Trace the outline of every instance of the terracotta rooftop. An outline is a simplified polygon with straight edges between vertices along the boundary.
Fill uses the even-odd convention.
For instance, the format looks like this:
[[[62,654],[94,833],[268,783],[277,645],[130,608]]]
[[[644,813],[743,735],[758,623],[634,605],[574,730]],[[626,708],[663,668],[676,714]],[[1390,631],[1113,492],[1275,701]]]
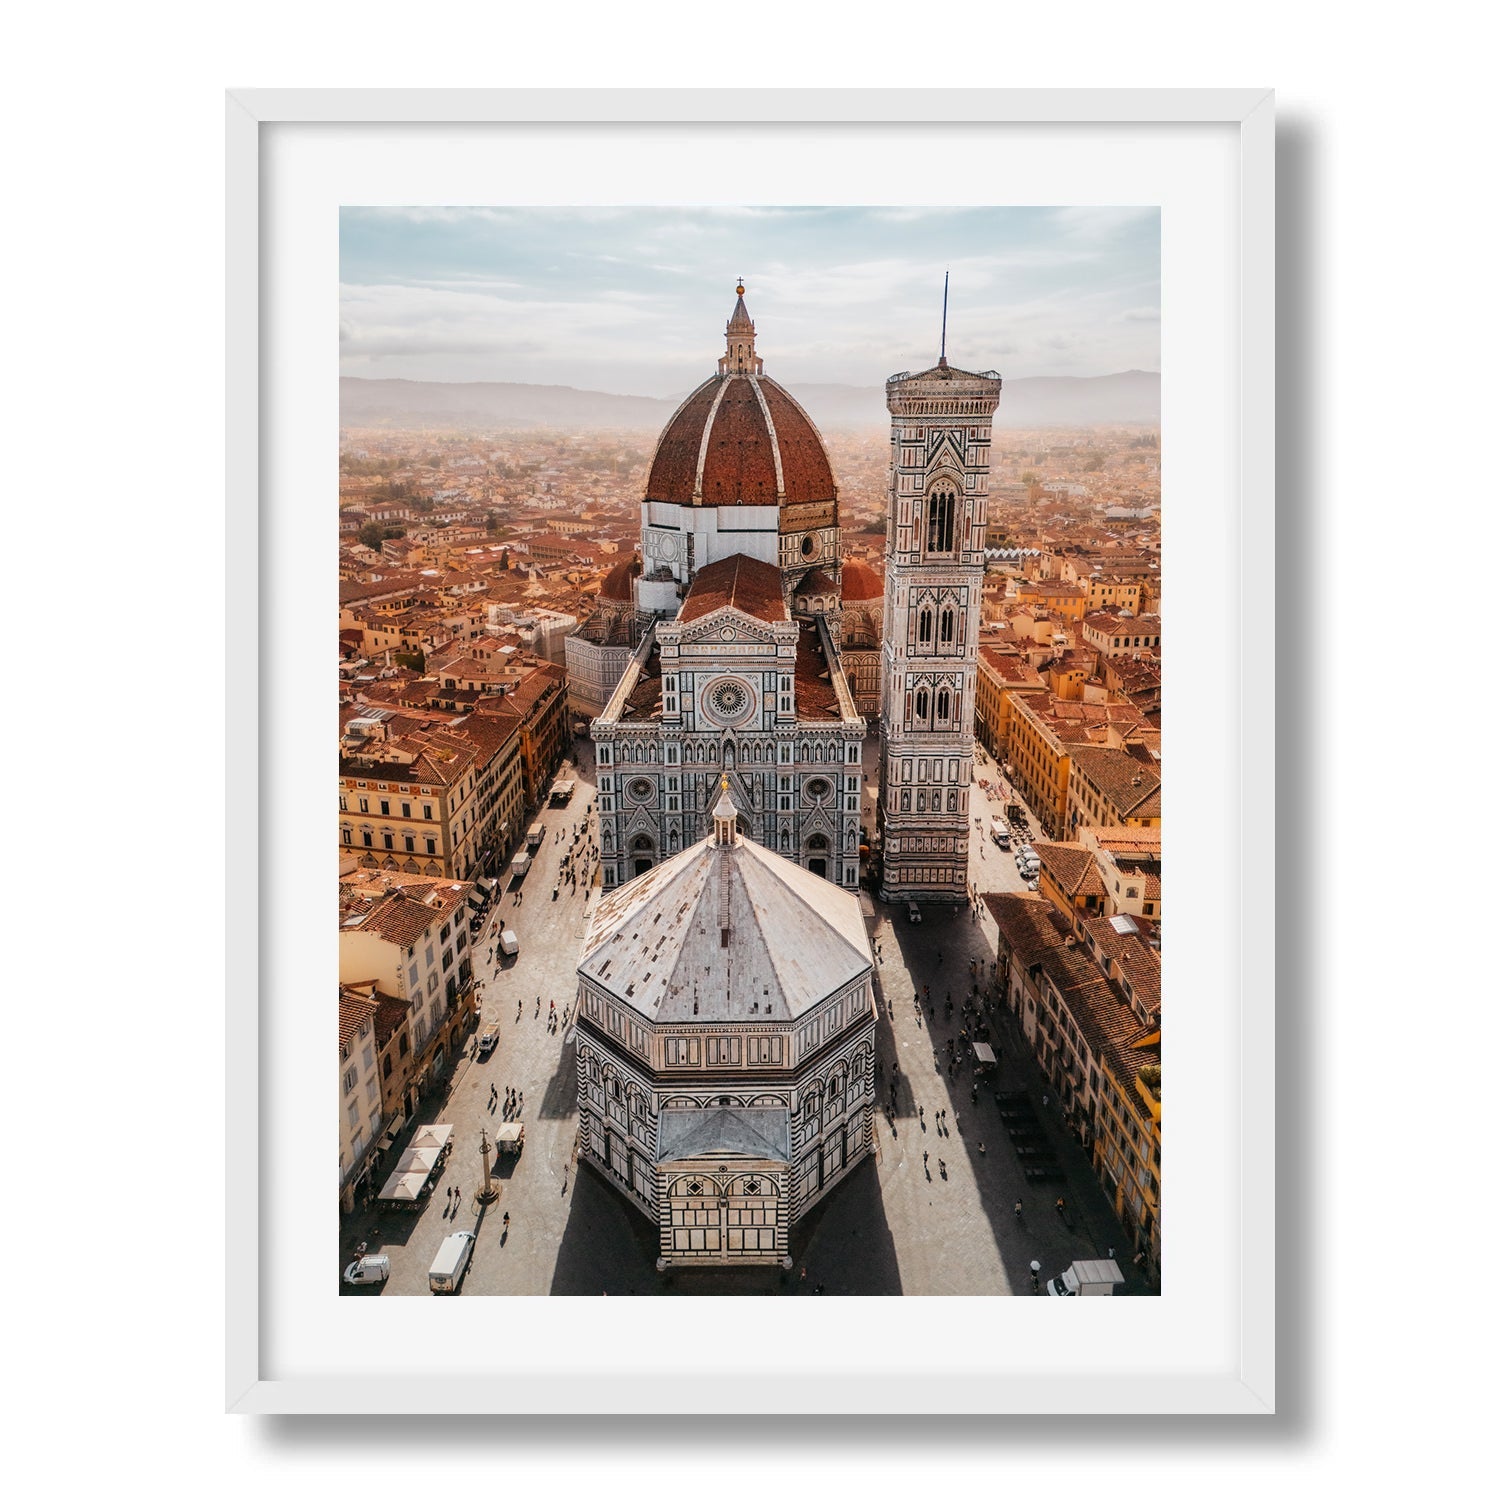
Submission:
[[[796,719],[801,722],[840,720],[843,716],[829,664],[819,652],[816,626],[810,622],[799,629],[794,678]]]
[[[1160,809],[1160,776],[1151,766],[1127,751],[1104,747],[1082,746],[1072,751],[1072,775],[1084,775],[1121,816],[1158,816]]]
[[[796,590],[797,595],[819,595],[839,592],[831,577],[820,567],[815,567],[803,578]]]
[[[1107,893],[1092,853],[1081,844],[1044,842],[1032,845],[1040,858],[1044,871],[1050,875],[1060,889],[1070,898],[1094,896],[1101,898]]]
[[[732,607],[763,620],[778,622],[788,618],[782,593],[780,571],[772,565],[737,554],[699,570],[690,586],[678,618],[684,624],[720,608]]]
[[[367,1021],[371,1021],[375,1016],[378,1008],[376,1002],[353,988],[341,985],[339,992],[339,1041],[341,1055],[353,1041]]]

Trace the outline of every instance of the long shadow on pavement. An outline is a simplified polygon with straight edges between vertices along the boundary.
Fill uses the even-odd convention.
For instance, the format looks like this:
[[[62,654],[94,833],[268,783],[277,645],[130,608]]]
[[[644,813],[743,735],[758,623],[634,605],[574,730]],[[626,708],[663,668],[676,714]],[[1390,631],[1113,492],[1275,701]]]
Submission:
[[[900,1295],[901,1289],[892,1239],[886,1223],[874,1161],[865,1161],[793,1230],[792,1248],[796,1264],[789,1274],[773,1267],[719,1268],[677,1268],[663,1275],[655,1270],[659,1247],[657,1229],[590,1166],[577,1171],[568,1221],[556,1260],[550,1295],[611,1295],[747,1296],[810,1293],[821,1283],[829,1295]]]
[[[970,959],[981,963],[981,998],[986,992],[993,945],[985,926],[971,922],[967,906],[954,909],[924,908],[922,925],[904,923],[890,906],[887,945],[893,941],[907,980],[903,989],[888,946],[882,982],[890,992],[897,1027],[904,1031],[917,1023],[911,1011],[911,992],[929,985],[936,1015],[919,1019],[936,1075],[934,1082],[957,1129],[942,1137],[946,1155],[964,1149],[1011,1288],[1029,1287],[1031,1260],[1041,1262],[1043,1279],[1059,1274],[1074,1258],[1095,1258],[1130,1242],[1093,1170],[1088,1154],[1066,1130],[1054,1107],[1041,1106],[1050,1086],[1031,1057],[1017,1026],[998,1001],[982,1011],[1002,1064],[997,1073],[981,1081],[975,1100],[973,1067],[966,1063],[950,1078],[945,1040],[974,1025],[964,1019],[959,1003],[971,994]],[[1030,1183],[1002,1123],[993,1097],[997,1092],[1025,1090],[1036,1108],[1046,1139],[1066,1175],[1063,1182]],[[1125,1256],[1120,1256],[1126,1294],[1151,1295],[1150,1287]],[[911,1093],[898,1090],[898,1109],[906,1115]],[[955,1006],[952,1021],[945,1017],[945,998],[951,989]],[[1058,1198],[1064,1199],[1064,1214],[1055,1211]],[[975,1290],[955,1285],[954,1292]],[[925,1124],[936,1128],[930,1113]]]

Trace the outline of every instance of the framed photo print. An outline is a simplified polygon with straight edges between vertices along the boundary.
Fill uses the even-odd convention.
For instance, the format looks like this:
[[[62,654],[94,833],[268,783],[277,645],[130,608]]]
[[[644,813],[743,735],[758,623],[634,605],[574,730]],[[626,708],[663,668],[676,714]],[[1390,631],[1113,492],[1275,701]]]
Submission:
[[[1273,795],[1273,97],[1265,91],[247,91],[228,95],[230,674],[230,1166],[228,1407],[237,1412],[1274,1412],[1273,842],[1248,810]]]

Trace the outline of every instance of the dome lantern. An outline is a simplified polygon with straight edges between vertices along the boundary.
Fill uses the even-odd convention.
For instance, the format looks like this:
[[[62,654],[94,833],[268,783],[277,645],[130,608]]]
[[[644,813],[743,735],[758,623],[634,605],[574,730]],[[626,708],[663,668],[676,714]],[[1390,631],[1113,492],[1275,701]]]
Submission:
[[[718,361],[718,372],[720,376],[739,374],[763,374],[763,362],[755,353],[755,326],[748,313],[744,300],[745,287],[741,279],[736,286],[737,300],[731,316],[726,325],[726,354]]]

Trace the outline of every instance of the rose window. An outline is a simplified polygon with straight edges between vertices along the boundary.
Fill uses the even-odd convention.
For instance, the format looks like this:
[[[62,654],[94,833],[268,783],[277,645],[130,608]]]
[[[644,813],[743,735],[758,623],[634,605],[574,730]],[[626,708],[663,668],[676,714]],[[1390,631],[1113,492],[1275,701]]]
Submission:
[[[749,693],[741,683],[727,679],[715,684],[710,690],[709,701],[715,713],[724,720],[731,720],[743,714],[749,704]]]

